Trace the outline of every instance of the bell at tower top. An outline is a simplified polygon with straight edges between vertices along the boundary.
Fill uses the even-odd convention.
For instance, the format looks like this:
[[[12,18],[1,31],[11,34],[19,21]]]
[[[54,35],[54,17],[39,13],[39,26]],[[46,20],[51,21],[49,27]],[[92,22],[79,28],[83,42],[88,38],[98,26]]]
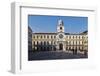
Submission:
[[[60,18],[60,20],[58,20],[58,25],[62,25],[63,27],[63,22]]]

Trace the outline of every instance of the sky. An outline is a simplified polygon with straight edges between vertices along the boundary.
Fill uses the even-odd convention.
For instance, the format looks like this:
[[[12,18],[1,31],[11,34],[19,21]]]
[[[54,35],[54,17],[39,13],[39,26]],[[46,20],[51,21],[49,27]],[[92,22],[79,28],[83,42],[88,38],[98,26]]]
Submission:
[[[63,21],[66,34],[67,33],[80,33],[85,31],[88,30],[88,17],[84,17],[72,16],[53,16],[39,15],[29,15],[28,18],[28,25],[31,27],[32,31],[36,33],[37,31],[37,33],[40,32],[38,33],[42,32],[44,33],[48,32],[46,33],[51,32],[57,32],[57,27],[58,21],[59,19]]]

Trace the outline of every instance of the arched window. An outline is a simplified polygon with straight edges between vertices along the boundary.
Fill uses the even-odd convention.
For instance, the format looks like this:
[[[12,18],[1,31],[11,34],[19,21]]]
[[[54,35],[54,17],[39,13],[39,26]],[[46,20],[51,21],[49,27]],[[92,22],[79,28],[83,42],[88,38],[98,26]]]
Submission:
[[[77,46],[77,42],[76,40],[76,44]]]
[[[33,45],[35,45],[35,41],[34,40]]]
[[[49,38],[49,35],[46,37]]]
[[[44,40],[44,45],[46,45],[46,42]]]
[[[55,40],[54,42],[54,46],[56,44]]]
[[[56,36],[53,37],[56,38]]]
[[[41,37],[42,39],[42,34]]]
[[[35,36],[32,37],[35,39]]]
[[[52,36],[51,34],[51,38],[52,40]]]
[[[47,45],[49,45],[49,41],[47,41]]]
[[[73,38],[74,40],[74,35]]]
[[[43,50],[42,46],[41,48],[41,52]]]
[[[71,37],[72,36],[69,36],[69,40]]]
[[[60,30],[62,30],[62,27],[60,27]]]
[[[80,35],[79,38],[80,40]]]
[[[38,35],[37,38],[38,40]]]
[[[45,39],[45,34],[44,37]]]
[[[43,45],[42,42],[41,40],[41,45]]]
[[[77,40],[77,35],[76,38]]]
[[[53,45],[53,41],[51,41],[51,45]]]

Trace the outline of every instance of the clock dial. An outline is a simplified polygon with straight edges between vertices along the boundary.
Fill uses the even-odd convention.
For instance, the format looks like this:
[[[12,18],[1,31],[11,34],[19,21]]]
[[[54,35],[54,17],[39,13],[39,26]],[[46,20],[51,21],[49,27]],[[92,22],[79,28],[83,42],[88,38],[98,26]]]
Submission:
[[[63,35],[61,34],[60,33],[59,38],[63,38]]]

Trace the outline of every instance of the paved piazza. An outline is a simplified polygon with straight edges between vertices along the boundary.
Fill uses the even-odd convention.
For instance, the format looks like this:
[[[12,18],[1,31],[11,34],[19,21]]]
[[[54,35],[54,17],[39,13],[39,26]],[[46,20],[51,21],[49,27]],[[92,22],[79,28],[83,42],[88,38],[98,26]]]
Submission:
[[[88,58],[88,56],[84,54],[75,54],[62,51],[46,51],[42,52],[30,52],[29,55],[29,60],[28,58],[29,61],[36,60],[48,60],[61,59],[75,59],[84,58]]]

